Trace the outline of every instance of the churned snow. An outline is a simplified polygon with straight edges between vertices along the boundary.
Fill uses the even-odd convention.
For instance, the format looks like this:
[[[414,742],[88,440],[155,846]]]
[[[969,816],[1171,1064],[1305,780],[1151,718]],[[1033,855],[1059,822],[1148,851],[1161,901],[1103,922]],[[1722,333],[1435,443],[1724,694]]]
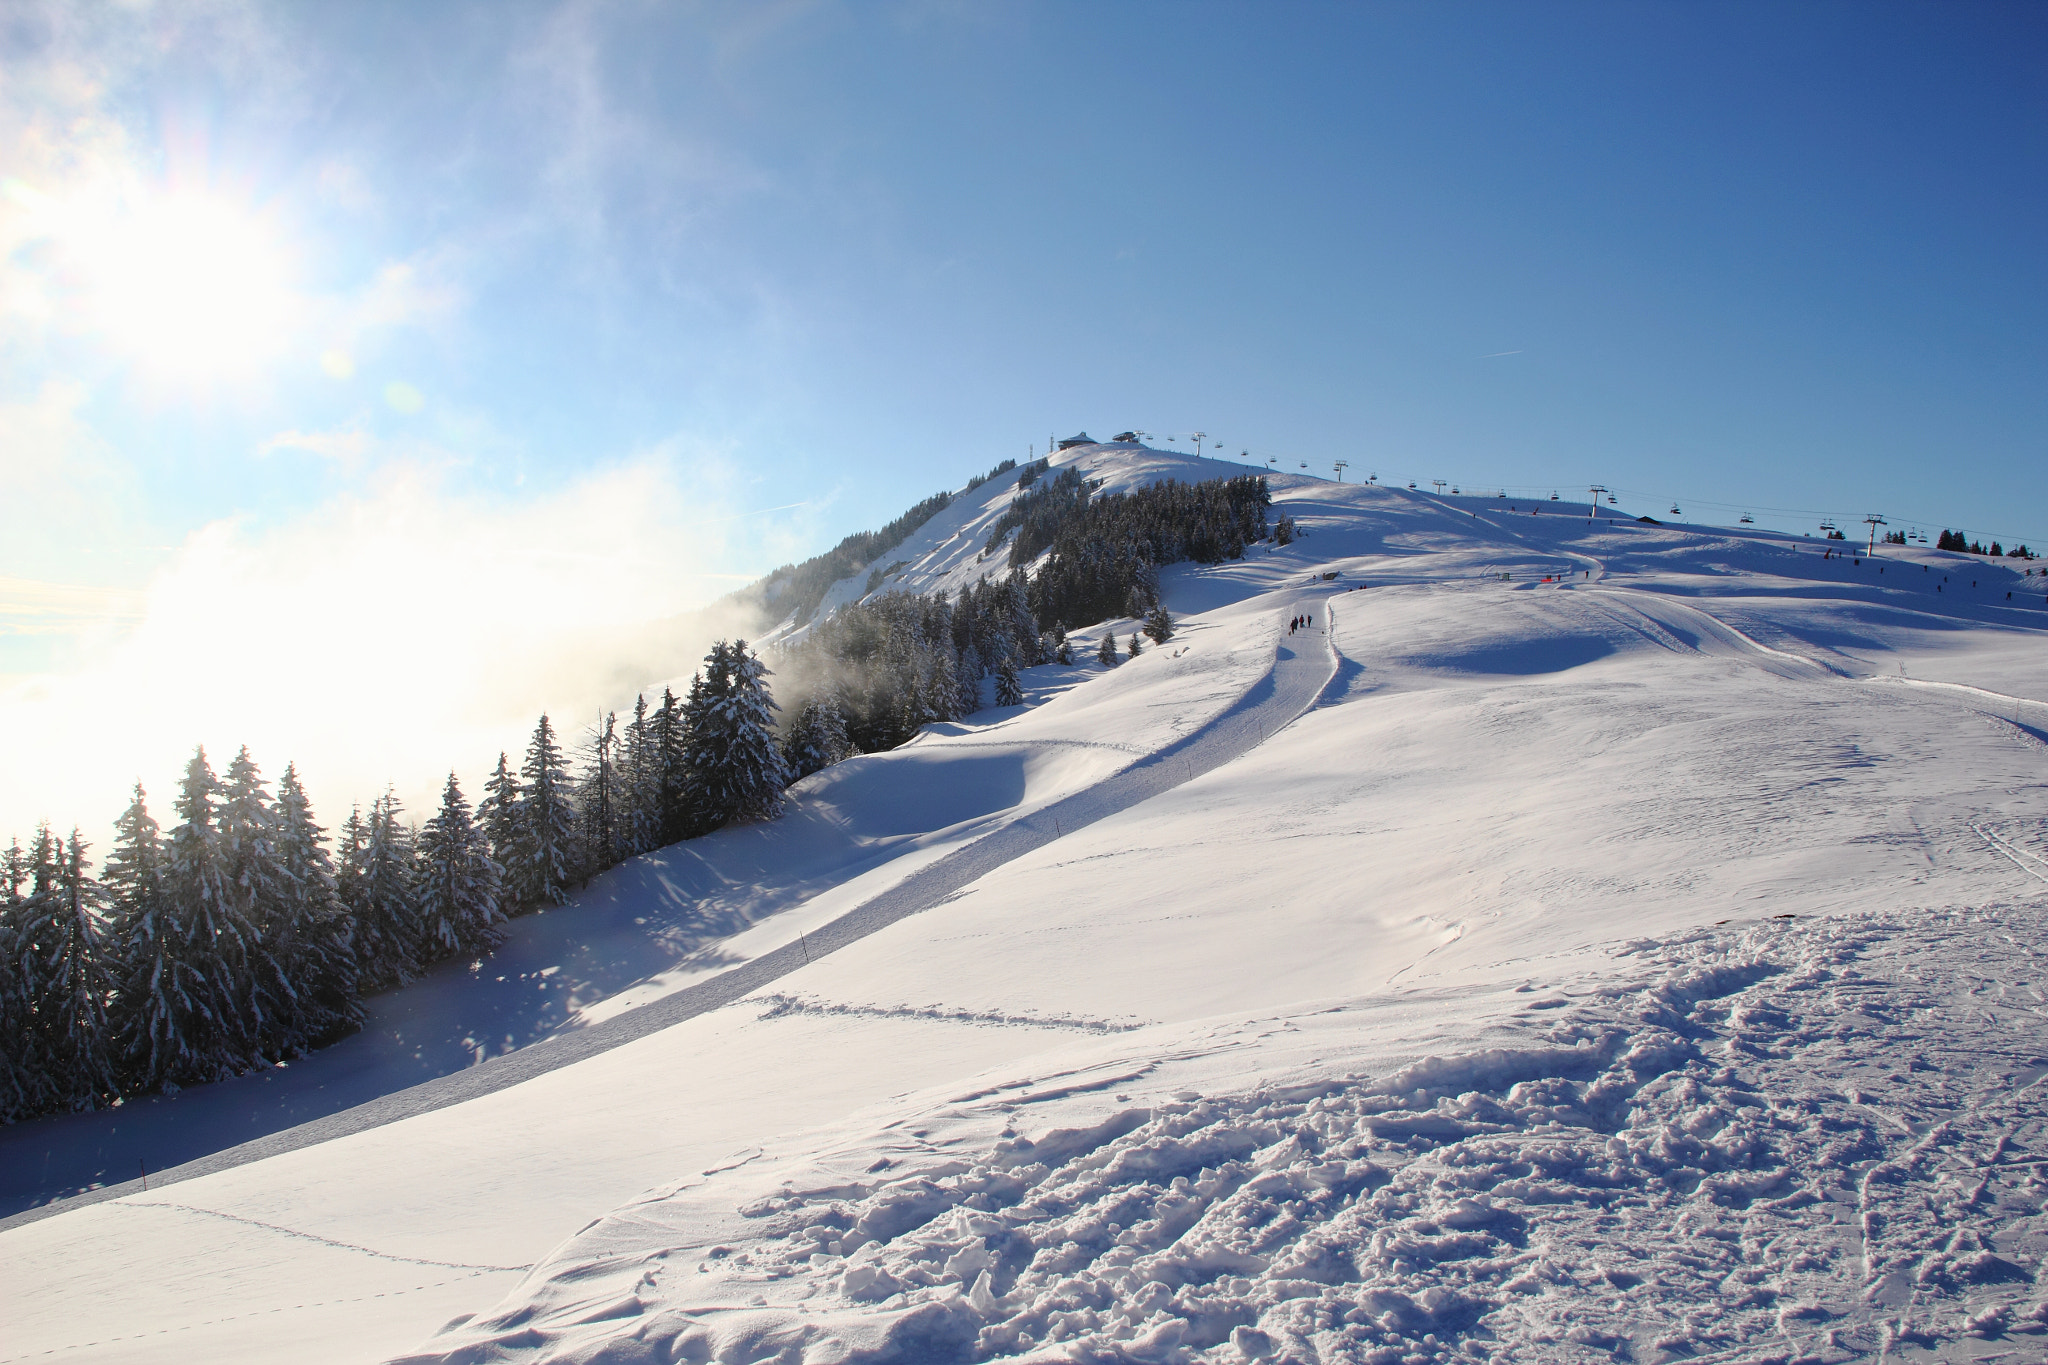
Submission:
[[[1118,669],[1027,670],[1032,699],[809,778],[787,820],[692,841],[616,870],[488,961],[379,1003],[382,1030],[291,1067],[289,1084],[368,1097],[506,1049],[567,1062],[441,1108],[0,1229],[0,1360],[902,1361],[2039,1360],[2048,1346],[2042,1210],[2048,1195],[2048,995],[2043,994],[2048,608],[2017,566],[1905,547],[1834,561],[1821,541],[1570,517],[1567,508],[1279,478],[1276,495],[1309,534],[1293,547],[1162,575],[1184,634]],[[27,1125],[0,1137],[15,1189],[91,1184],[49,1134],[86,1134],[111,1184],[121,1143],[181,1130],[188,1148],[232,1144],[233,1097],[273,1085],[261,1077],[114,1111],[126,1128]],[[767,963],[979,846],[998,851],[941,900],[786,968],[742,998],[593,1052],[577,1040],[649,1015],[732,965]],[[890,556],[915,591],[967,575],[1006,486],[949,510]],[[1065,453],[1112,482],[1239,471],[1127,447]],[[391,1022],[409,1010],[435,1045],[406,1062]]]

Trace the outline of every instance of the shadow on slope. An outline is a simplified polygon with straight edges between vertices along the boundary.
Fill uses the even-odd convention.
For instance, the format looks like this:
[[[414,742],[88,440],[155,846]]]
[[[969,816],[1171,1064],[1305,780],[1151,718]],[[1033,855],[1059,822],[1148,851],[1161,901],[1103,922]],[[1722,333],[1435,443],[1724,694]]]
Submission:
[[[643,855],[594,879],[567,905],[514,920],[500,949],[481,961],[446,963],[409,986],[369,999],[364,1030],[312,1056],[263,1072],[93,1113],[58,1116],[0,1129],[0,1216],[186,1161],[334,1113],[580,1028],[580,1011],[661,973],[707,976],[743,961],[724,946],[732,935],[969,823],[1096,775],[1106,765],[1128,762],[1127,754],[993,745],[987,748],[907,750],[855,758],[799,784],[789,814],[775,822],[729,829]]]

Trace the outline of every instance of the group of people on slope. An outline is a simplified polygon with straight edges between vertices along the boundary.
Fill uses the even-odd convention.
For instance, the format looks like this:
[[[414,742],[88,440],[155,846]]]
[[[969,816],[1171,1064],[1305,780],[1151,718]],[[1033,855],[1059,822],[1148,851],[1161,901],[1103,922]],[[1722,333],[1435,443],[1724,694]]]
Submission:
[[[1313,620],[1312,614],[1301,614],[1293,618],[1290,622],[1289,634],[1293,634],[1298,630],[1312,626]]]

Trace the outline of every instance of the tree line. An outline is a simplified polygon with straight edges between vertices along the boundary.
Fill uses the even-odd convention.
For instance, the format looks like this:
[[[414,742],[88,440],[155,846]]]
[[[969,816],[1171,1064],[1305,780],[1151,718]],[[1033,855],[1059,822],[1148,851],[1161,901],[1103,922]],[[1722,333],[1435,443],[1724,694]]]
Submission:
[[[1016,460],[1008,458],[969,482],[960,495],[943,491],[925,499],[877,530],[849,535],[829,551],[798,564],[784,565],[741,595],[754,601],[774,619],[792,619],[800,627],[814,619],[825,595],[834,584],[869,567],[884,554],[896,547],[960,496],[1018,467]]]
[[[1157,594],[1157,567],[1182,559],[1232,559],[1266,534],[1266,480],[1251,476],[1107,495],[1073,468],[1046,480],[1040,463],[1027,470],[994,544],[1016,531],[1009,571],[949,594],[880,593],[819,619],[777,658],[803,699],[781,724],[767,666],[742,640],[715,644],[682,696],[638,697],[627,720],[606,714],[568,755],[548,715],[541,716],[517,768],[503,752],[474,806],[452,772],[430,817],[415,823],[390,792],[350,814],[330,840],[290,764],[272,789],[246,748],[218,775],[202,747],[186,765],[165,831],[138,784],[97,874],[77,831],[60,839],[47,824],[0,856],[0,1121],[101,1106],[127,1095],[174,1091],[298,1057],[360,1028],[365,996],[404,984],[447,960],[478,959],[499,943],[508,917],[567,901],[574,887],[625,859],[738,822],[778,816],[789,784],[851,755],[894,748],[926,725],[979,711],[988,677],[998,706],[1023,702],[1020,668],[1075,661],[1066,630],[1119,615],[1144,616],[1143,632],[1162,644],[1175,629]],[[1109,665],[1143,648],[1135,631],[1123,650],[1107,635],[1096,656]]]
[[[668,688],[654,706],[641,696],[624,726],[609,714],[589,734],[577,772],[546,714],[540,718],[517,770],[502,753],[474,809],[451,772],[434,814],[415,825],[391,793],[350,814],[330,846],[293,765],[271,790],[245,747],[219,776],[201,748],[185,767],[168,832],[152,817],[141,785],[116,826],[111,853],[96,876],[77,831],[62,840],[45,824],[25,849],[17,838],[0,858],[0,1121],[101,1106],[125,1095],[165,1091],[259,1069],[330,1043],[361,1026],[363,997],[407,982],[447,959],[479,958],[497,945],[508,916],[567,901],[572,887],[627,858],[740,820],[778,815],[791,775],[776,737],[767,667],[741,641],[716,643],[681,700]]]
[[[1961,532],[1942,529],[1936,541],[1937,549],[1995,557],[2034,558],[2032,553],[2025,544],[2017,545],[2008,552],[1995,538],[1988,547],[1969,539]],[[1892,541],[1892,535],[1886,535],[1887,542]],[[1894,543],[1904,543],[1902,537]]]
[[[875,751],[901,744],[927,724],[958,719],[982,708],[982,681],[991,677],[997,706],[1024,700],[1017,670],[1051,662],[1074,663],[1066,631],[1120,616],[1144,618],[1143,634],[1163,643],[1174,627],[1159,598],[1157,570],[1176,561],[1218,562],[1243,556],[1248,545],[1266,538],[1270,491],[1265,477],[1248,475],[1189,484],[1168,480],[1127,493],[1100,494],[1101,484],[1071,465],[1050,479],[1041,461],[1019,474],[1019,491],[992,527],[981,554],[985,558],[1010,542],[1008,573],[985,576],[956,594],[881,593],[848,605],[817,622],[780,653],[780,669],[796,678],[802,698],[791,724],[790,766],[801,777],[850,753]],[[1122,656],[1113,637],[1105,636],[1097,657],[1112,666]],[[1143,648],[1133,633],[1124,654]]]

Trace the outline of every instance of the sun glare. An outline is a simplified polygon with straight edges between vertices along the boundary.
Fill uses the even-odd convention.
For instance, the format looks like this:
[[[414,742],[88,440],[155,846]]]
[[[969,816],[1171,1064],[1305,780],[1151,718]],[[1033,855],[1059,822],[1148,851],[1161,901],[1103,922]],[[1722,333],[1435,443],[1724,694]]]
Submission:
[[[293,298],[287,259],[271,230],[258,216],[221,200],[195,195],[173,195],[92,216],[67,235],[84,290],[83,302],[90,327],[160,380],[179,384],[246,377],[277,352],[292,322]]]

